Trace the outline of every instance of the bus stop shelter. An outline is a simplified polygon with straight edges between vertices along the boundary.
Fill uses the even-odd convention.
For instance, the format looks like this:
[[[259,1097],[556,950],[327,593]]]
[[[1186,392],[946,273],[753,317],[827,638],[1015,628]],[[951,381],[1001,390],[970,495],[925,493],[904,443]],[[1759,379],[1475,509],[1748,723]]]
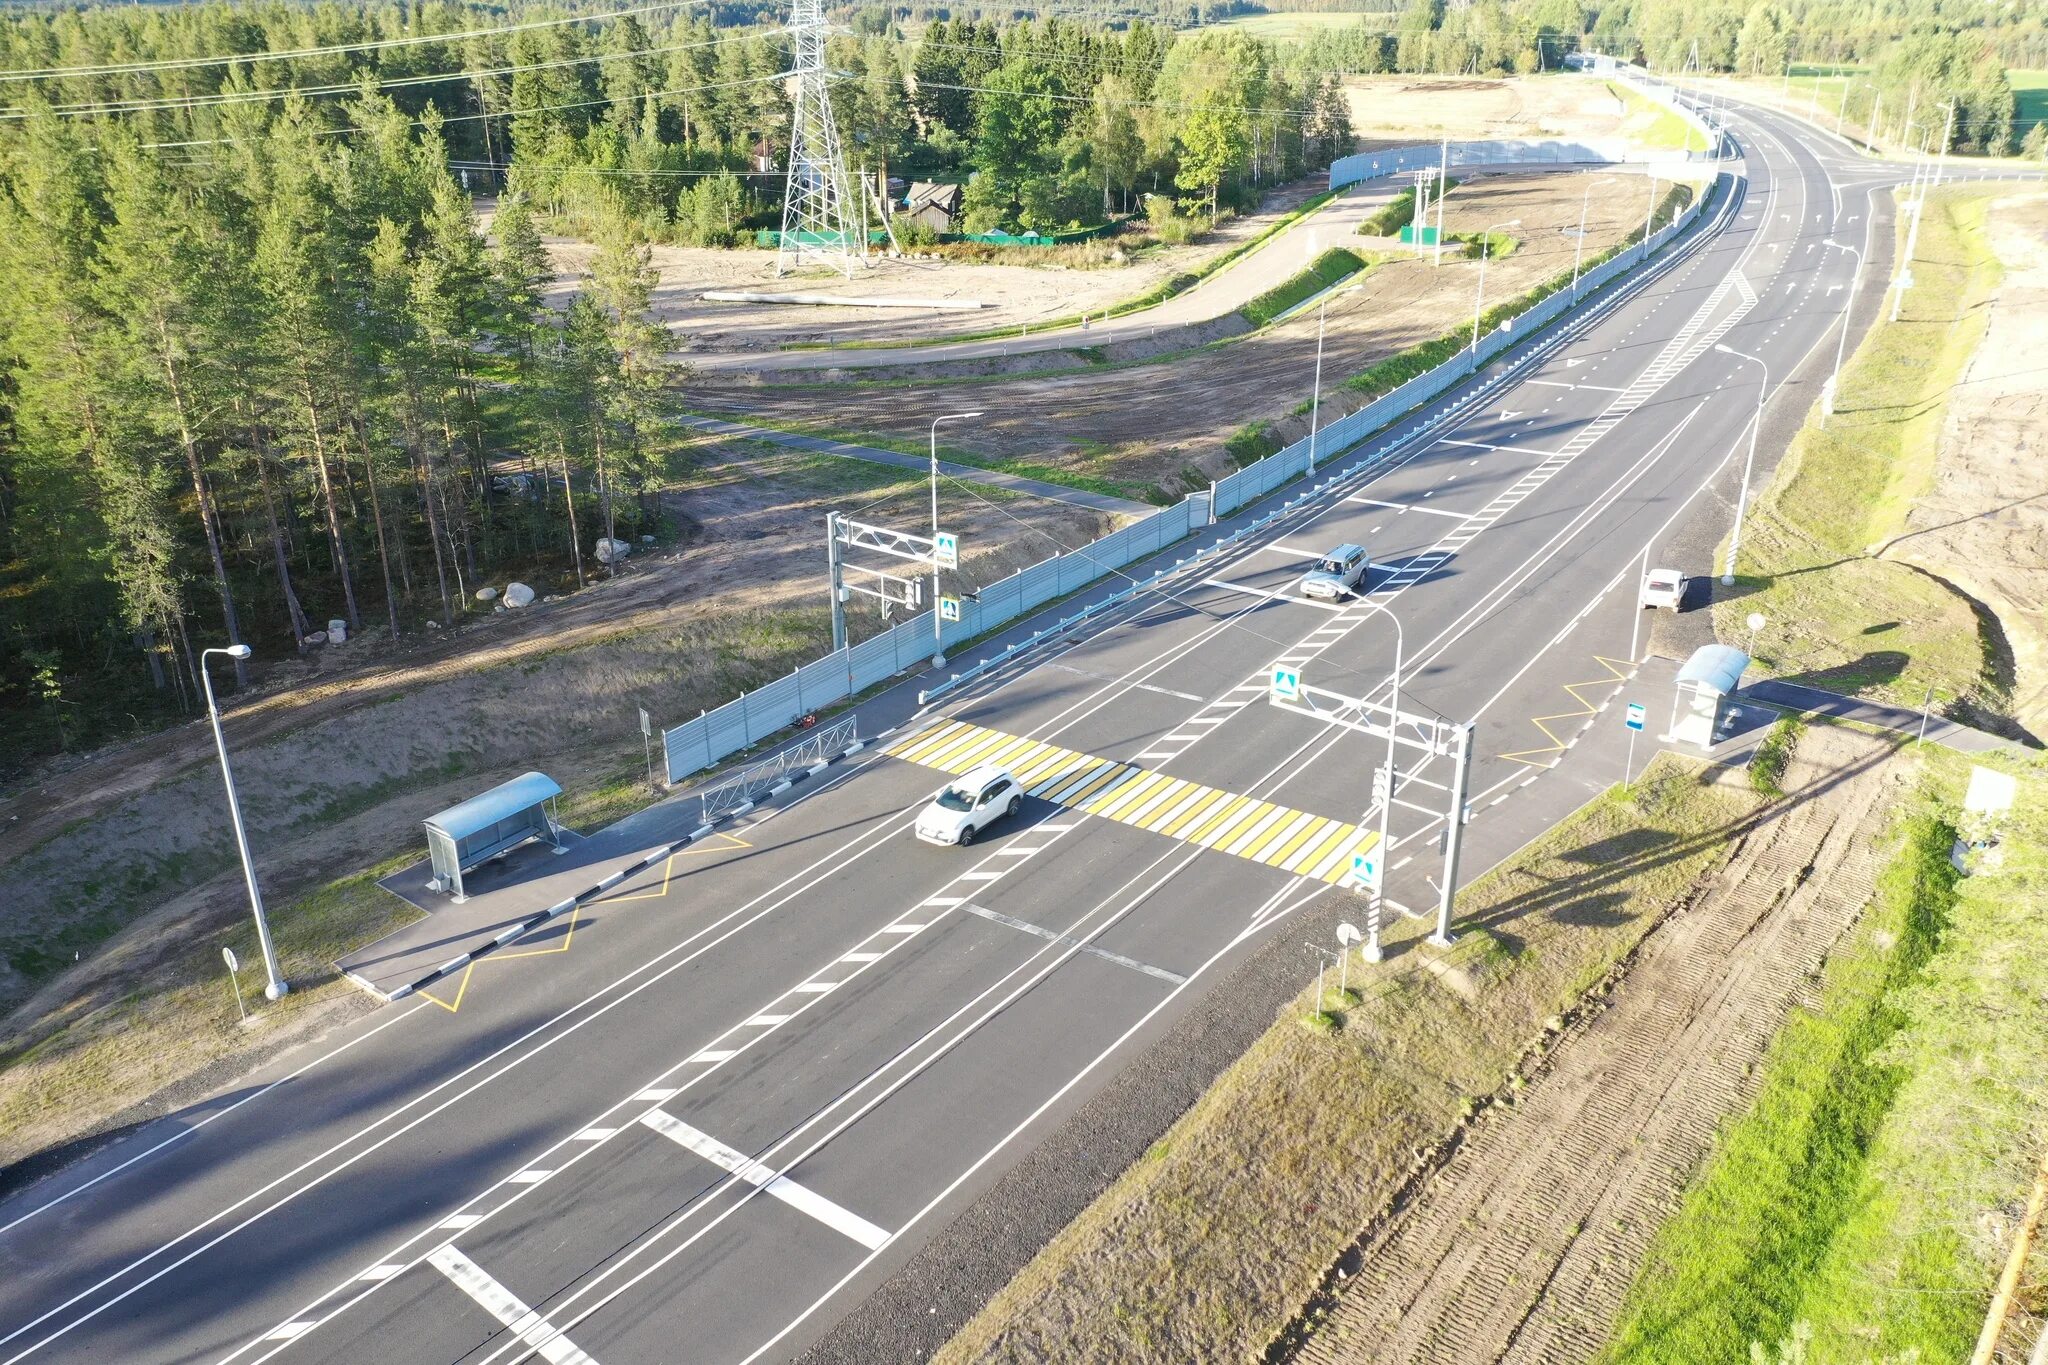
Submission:
[[[430,817],[424,822],[433,874],[427,885],[432,890],[450,893],[455,902],[464,902],[463,872],[537,838],[553,845],[557,854],[566,851],[553,815],[554,801],[562,789],[542,772],[528,772]]]
[[[1731,717],[1729,699],[1734,695],[1751,660],[1745,652],[1732,646],[1717,644],[1699,647],[1677,673],[1671,724],[1664,740],[1711,748],[1719,741]]]

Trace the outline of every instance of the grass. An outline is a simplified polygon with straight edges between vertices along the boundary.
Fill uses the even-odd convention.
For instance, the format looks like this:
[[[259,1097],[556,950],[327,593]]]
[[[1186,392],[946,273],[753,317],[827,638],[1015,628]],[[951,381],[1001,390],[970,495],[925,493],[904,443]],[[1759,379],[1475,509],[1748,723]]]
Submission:
[[[1869,912],[1828,964],[1817,1009],[1797,1014],[1772,1044],[1754,1105],[1725,1124],[1715,1153],[1658,1237],[1602,1362],[1699,1364],[1750,1360],[1751,1343],[1795,1349],[1809,1362],[1950,1361],[1967,1357],[2002,1259],[2012,1211],[2025,1201],[2048,1101],[2037,1075],[2037,1041],[2048,1019],[2048,927],[2037,911],[2048,888],[2048,784],[2037,764],[2001,834],[2004,865],[1959,880],[1947,860],[1966,760],[1923,747],[1921,787],[1904,801],[1899,839]]]
[[[1305,11],[1238,15],[1201,26],[1205,28],[1234,29],[1274,42],[1306,41],[1317,33],[1349,26],[1368,25],[1375,31],[1386,31],[1393,17],[1390,13],[1334,12]]]
[[[1666,756],[1654,762],[1632,796],[1610,791],[1460,895],[1460,941],[1445,954],[1422,946],[1419,929],[1397,921],[1388,966],[1351,974],[1359,1002],[1314,1001],[1314,976],[1276,1022],[1151,1149],[1054,1240],[939,1353],[939,1361],[1102,1359],[1103,1343],[1116,1342],[1115,1358],[1131,1362],[1258,1359],[1318,1285],[1325,1268],[1407,1176],[1419,1152],[1432,1148],[1506,1085],[1515,1067],[1725,852],[1727,827],[1757,807],[1754,796],[1704,784],[1697,766]]]
[[[1368,269],[1368,261],[1346,248],[1332,248],[1324,251],[1304,270],[1247,303],[1239,312],[1255,327],[1262,327],[1301,303]]]
[[[1413,221],[1417,193],[1414,186],[1401,191],[1373,215],[1361,221],[1357,230],[1359,235],[1378,237],[1394,236]],[[1461,183],[1455,178],[1446,178],[1441,194],[1446,195]]]
[[[1710,145],[1705,134],[1670,108],[1650,100],[1625,86],[1609,82],[1608,87],[1630,112],[1621,130],[1624,136],[1651,147],[1683,151],[1706,151]]]
[[[1777,722],[1755,751],[1748,766],[1748,776],[1752,789],[1766,797],[1774,799],[1783,797],[1782,780],[1791,756],[1805,725],[1801,718],[1795,715],[1786,715]]]
[[[1998,717],[2008,713],[2010,683],[1970,601],[1938,579],[1877,553],[1903,531],[1909,511],[1933,481],[1950,394],[1988,325],[1983,304],[2001,275],[1984,231],[1992,191],[1946,190],[1930,198],[1902,320],[1873,328],[1844,369],[1835,414],[1825,429],[1811,416],[1745,520],[1738,591],[1714,606],[1721,637],[1741,638],[1749,613],[1765,616],[1752,651],[1764,669],[1838,691],[1917,707],[1930,689],[1957,699],[1960,713]]]
[[[2010,69],[2006,75],[2015,95],[2017,134],[2022,137],[2035,121],[2048,120],[2048,70]]]

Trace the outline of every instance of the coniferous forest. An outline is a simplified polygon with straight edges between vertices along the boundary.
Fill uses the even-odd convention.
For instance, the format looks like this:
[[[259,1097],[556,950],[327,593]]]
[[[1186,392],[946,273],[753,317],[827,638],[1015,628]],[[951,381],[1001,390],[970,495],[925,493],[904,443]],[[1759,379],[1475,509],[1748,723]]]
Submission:
[[[336,618],[355,631],[411,636],[460,619],[479,584],[521,569],[567,584],[602,576],[598,542],[656,530],[655,492],[667,472],[665,332],[651,318],[650,242],[746,246],[776,219],[788,113],[781,9],[765,0],[689,0],[580,14],[532,5],[262,2],[14,10],[0,22],[0,717],[0,771],[195,712],[201,647],[246,640],[267,658],[290,654]],[[1550,70],[1581,45],[1670,65],[1770,72],[1793,60],[1858,60],[1919,99],[1968,101],[1955,147],[2001,151],[2022,141],[2003,67],[2042,60],[2043,18],[2031,8],[1966,0],[1742,6],[1630,0],[1600,9],[1569,0],[1413,0],[1290,44],[1194,25],[1244,4],[1094,5],[1077,17],[923,6],[838,10],[836,112],[853,161],[873,176],[962,181],[965,230],[1058,230],[1172,210],[1191,229],[1351,150],[1342,74],[1390,70],[1492,73]],[[551,229],[593,242],[587,278],[565,310],[544,304]]]

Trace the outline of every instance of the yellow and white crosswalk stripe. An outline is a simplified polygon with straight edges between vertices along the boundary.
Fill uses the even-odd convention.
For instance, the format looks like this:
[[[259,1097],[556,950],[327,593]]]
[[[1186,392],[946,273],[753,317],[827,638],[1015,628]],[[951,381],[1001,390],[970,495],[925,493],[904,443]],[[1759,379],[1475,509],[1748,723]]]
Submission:
[[[1352,854],[1371,850],[1379,840],[1376,831],[1203,785],[1143,768],[955,720],[896,741],[885,753],[956,775],[989,763],[1007,768],[1034,797],[1335,885],[1349,877]]]

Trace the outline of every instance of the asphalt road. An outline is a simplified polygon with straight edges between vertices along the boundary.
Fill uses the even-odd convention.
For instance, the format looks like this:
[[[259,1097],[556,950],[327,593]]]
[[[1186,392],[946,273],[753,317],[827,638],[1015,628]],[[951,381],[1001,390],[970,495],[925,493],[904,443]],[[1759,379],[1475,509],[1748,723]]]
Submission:
[[[1209,849],[1159,820],[1036,799],[970,850],[921,845],[908,826],[945,774],[889,752],[905,729],[791,802],[624,886],[575,925],[547,930],[528,955],[481,962],[437,996],[390,1007],[206,1104],[166,1119],[0,1204],[0,1365],[15,1361],[743,1361],[787,1359],[817,1341],[1293,914],[1343,890],[1262,862],[1278,824]],[[1819,244],[1832,233],[1862,244],[1884,169],[1806,150],[1792,121],[1759,112],[1736,119],[1750,173],[1726,228],[1463,415],[1394,452],[1364,477],[1079,637],[938,706],[915,725],[963,721],[1004,736],[1021,764],[1050,744],[1307,814],[1377,827],[1369,790],[1379,744],[1266,705],[1263,676],[1276,658],[1298,659],[1306,681],[1356,696],[1384,689],[1401,623],[1404,705],[1478,723],[1469,869],[1504,855],[1525,832],[1528,802],[1570,809],[1584,792],[1542,779],[1553,759],[1614,695],[1631,658],[1633,570],[1743,444],[1760,373],[1713,342],[1761,355],[1773,390],[1833,336],[1854,261]],[[1366,544],[1376,565],[1363,605],[1324,609],[1284,595],[1311,555],[1347,539]],[[1428,905],[1437,825],[1423,810],[1395,806],[1391,897]],[[1441,802],[1419,782],[1400,794],[1418,808]]]

